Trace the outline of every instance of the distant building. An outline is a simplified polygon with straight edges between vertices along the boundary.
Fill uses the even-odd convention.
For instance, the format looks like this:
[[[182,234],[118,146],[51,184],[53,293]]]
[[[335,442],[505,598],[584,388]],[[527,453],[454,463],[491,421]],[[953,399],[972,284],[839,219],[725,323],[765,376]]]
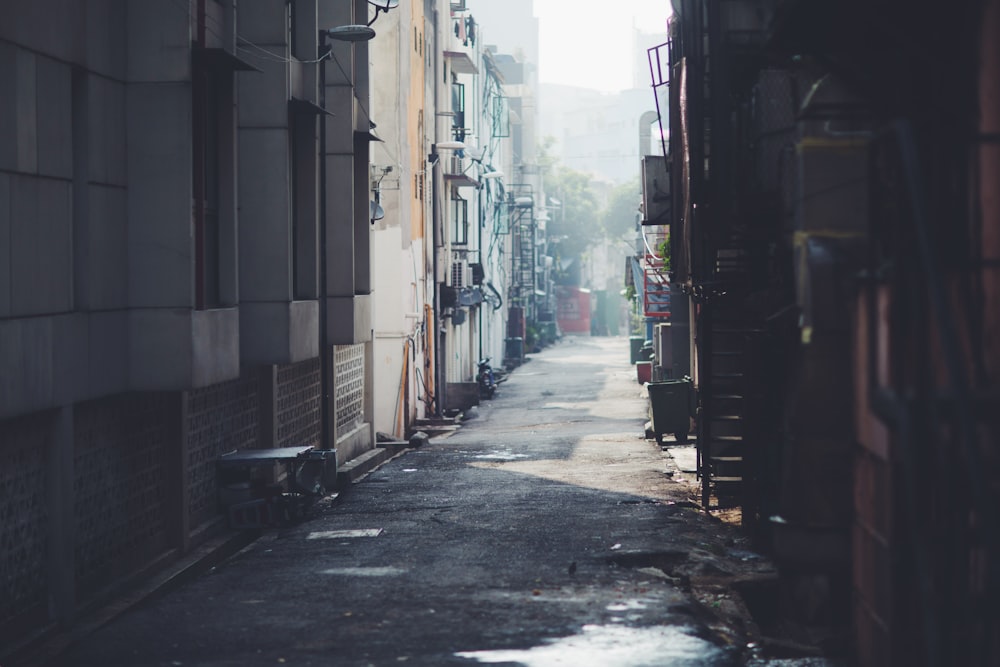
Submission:
[[[409,13],[394,13],[385,18],[383,31],[372,43],[374,107],[378,108],[381,143],[373,150],[372,183],[386,215],[373,223],[376,292],[374,305],[376,385],[388,388],[375,398],[375,429],[402,438],[418,421],[478,402],[475,372],[481,355],[501,359],[505,330],[511,235],[504,205],[505,182],[511,180],[511,106],[501,69],[482,43],[480,22],[459,4],[439,1],[432,6],[415,4]]]
[[[655,109],[655,102],[651,88],[639,88],[613,93],[603,93],[589,89],[553,84],[541,84],[540,120],[542,137],[551,136],[557,141],[552,150],[553,155],[567,167],[589,174],[596,179],[618,184],[638,178],[640,170],[640,118],[646,112]]]

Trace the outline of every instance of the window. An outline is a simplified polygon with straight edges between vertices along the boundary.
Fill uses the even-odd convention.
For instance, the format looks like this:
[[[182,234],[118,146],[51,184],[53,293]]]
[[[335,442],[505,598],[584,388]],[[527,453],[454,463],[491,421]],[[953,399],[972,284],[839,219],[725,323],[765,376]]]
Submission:
[[[456,141],[464,141],[465,135],[465,88],[464,84],[456,83],[452,83],[452,101],[451,110],[454,114],[453,121],[453,133]]]
[[[318,298],[317,235],[317,200],[318,166],[316,155],[317,117],[314,106],[292,106],[289,115],[289,154],[290,202],[289,221],[292,294],[294,300],[306,300]]]
[[[466,245],[468,242],[468,202],[457,194],[457,191],[453,190],[453,196],[451,201],[452,215],[452,228],[451,241],[453,245]]]
[[[224,82],[218,73],[207,67],[196,67],[193,72],[193,184],[194,206],[196,305],[199,309],[221,306],[220,271],[220,253],[221,249],[220,228],[220,117],[221,111],[220,90]]]
[[[191,86],[192,111],[192,219],[194,254],[194,302],[197,309],[216,308],[235,304],[237,300],[236,233],[237,228],[235,199],[236,181],[236,163],[235,71],[255,69],[223,49],[195,47],[192,52]]]

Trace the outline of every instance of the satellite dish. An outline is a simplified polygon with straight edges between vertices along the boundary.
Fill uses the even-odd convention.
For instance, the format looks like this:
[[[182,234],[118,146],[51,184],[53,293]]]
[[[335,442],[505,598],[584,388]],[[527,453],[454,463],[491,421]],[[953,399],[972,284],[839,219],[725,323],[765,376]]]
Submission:
[[[369,26],[375,22],[381,13],[386,13],[390,10],[399,6],[399,0],[368,0],[369,4],[375,7],[374,17],[372,17],[368,23]]]
[[[370,219],[373,225],[375,221],[380,220],[384,218],[384,209],[375,200],[370,200]]]

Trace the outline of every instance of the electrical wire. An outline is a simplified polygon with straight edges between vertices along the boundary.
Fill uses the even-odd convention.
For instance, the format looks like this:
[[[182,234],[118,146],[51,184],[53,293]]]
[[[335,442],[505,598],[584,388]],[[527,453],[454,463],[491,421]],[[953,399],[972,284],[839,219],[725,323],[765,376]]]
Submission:
[[[325,56],[312,60],[305,61],[286,57],[268,50],[237,33],[235,38],[238,40],[237,49],[249,53],[248,49],[241,49],[240,41],[267,56],[256,55],[257,58],[274,62],[312,64],[320,62],[326,58]],[[225,43],[228,39],[224,34],[227,26],[218,19],[206,12],[205,17],[205,31],[217,38],[220,42]],[[191,11],[190,6],[177,0],[168,0],[169,4],[173,6],[187,18],[191,19]]]

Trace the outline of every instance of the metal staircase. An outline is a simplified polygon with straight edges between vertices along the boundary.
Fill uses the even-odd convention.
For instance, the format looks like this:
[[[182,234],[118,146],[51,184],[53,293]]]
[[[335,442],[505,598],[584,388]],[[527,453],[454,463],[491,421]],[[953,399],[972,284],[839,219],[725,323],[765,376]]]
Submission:
[[[531,197],[530,187],[513,184],[511,192],[509,209],[511,213],[512,259],[510,298],[511,305],[524,308],[526,317],[530,320],[534,317],[532,310],[534,302],[535,280],[536,271],[533,204],[525,206],[516,204],[520,197]]]

